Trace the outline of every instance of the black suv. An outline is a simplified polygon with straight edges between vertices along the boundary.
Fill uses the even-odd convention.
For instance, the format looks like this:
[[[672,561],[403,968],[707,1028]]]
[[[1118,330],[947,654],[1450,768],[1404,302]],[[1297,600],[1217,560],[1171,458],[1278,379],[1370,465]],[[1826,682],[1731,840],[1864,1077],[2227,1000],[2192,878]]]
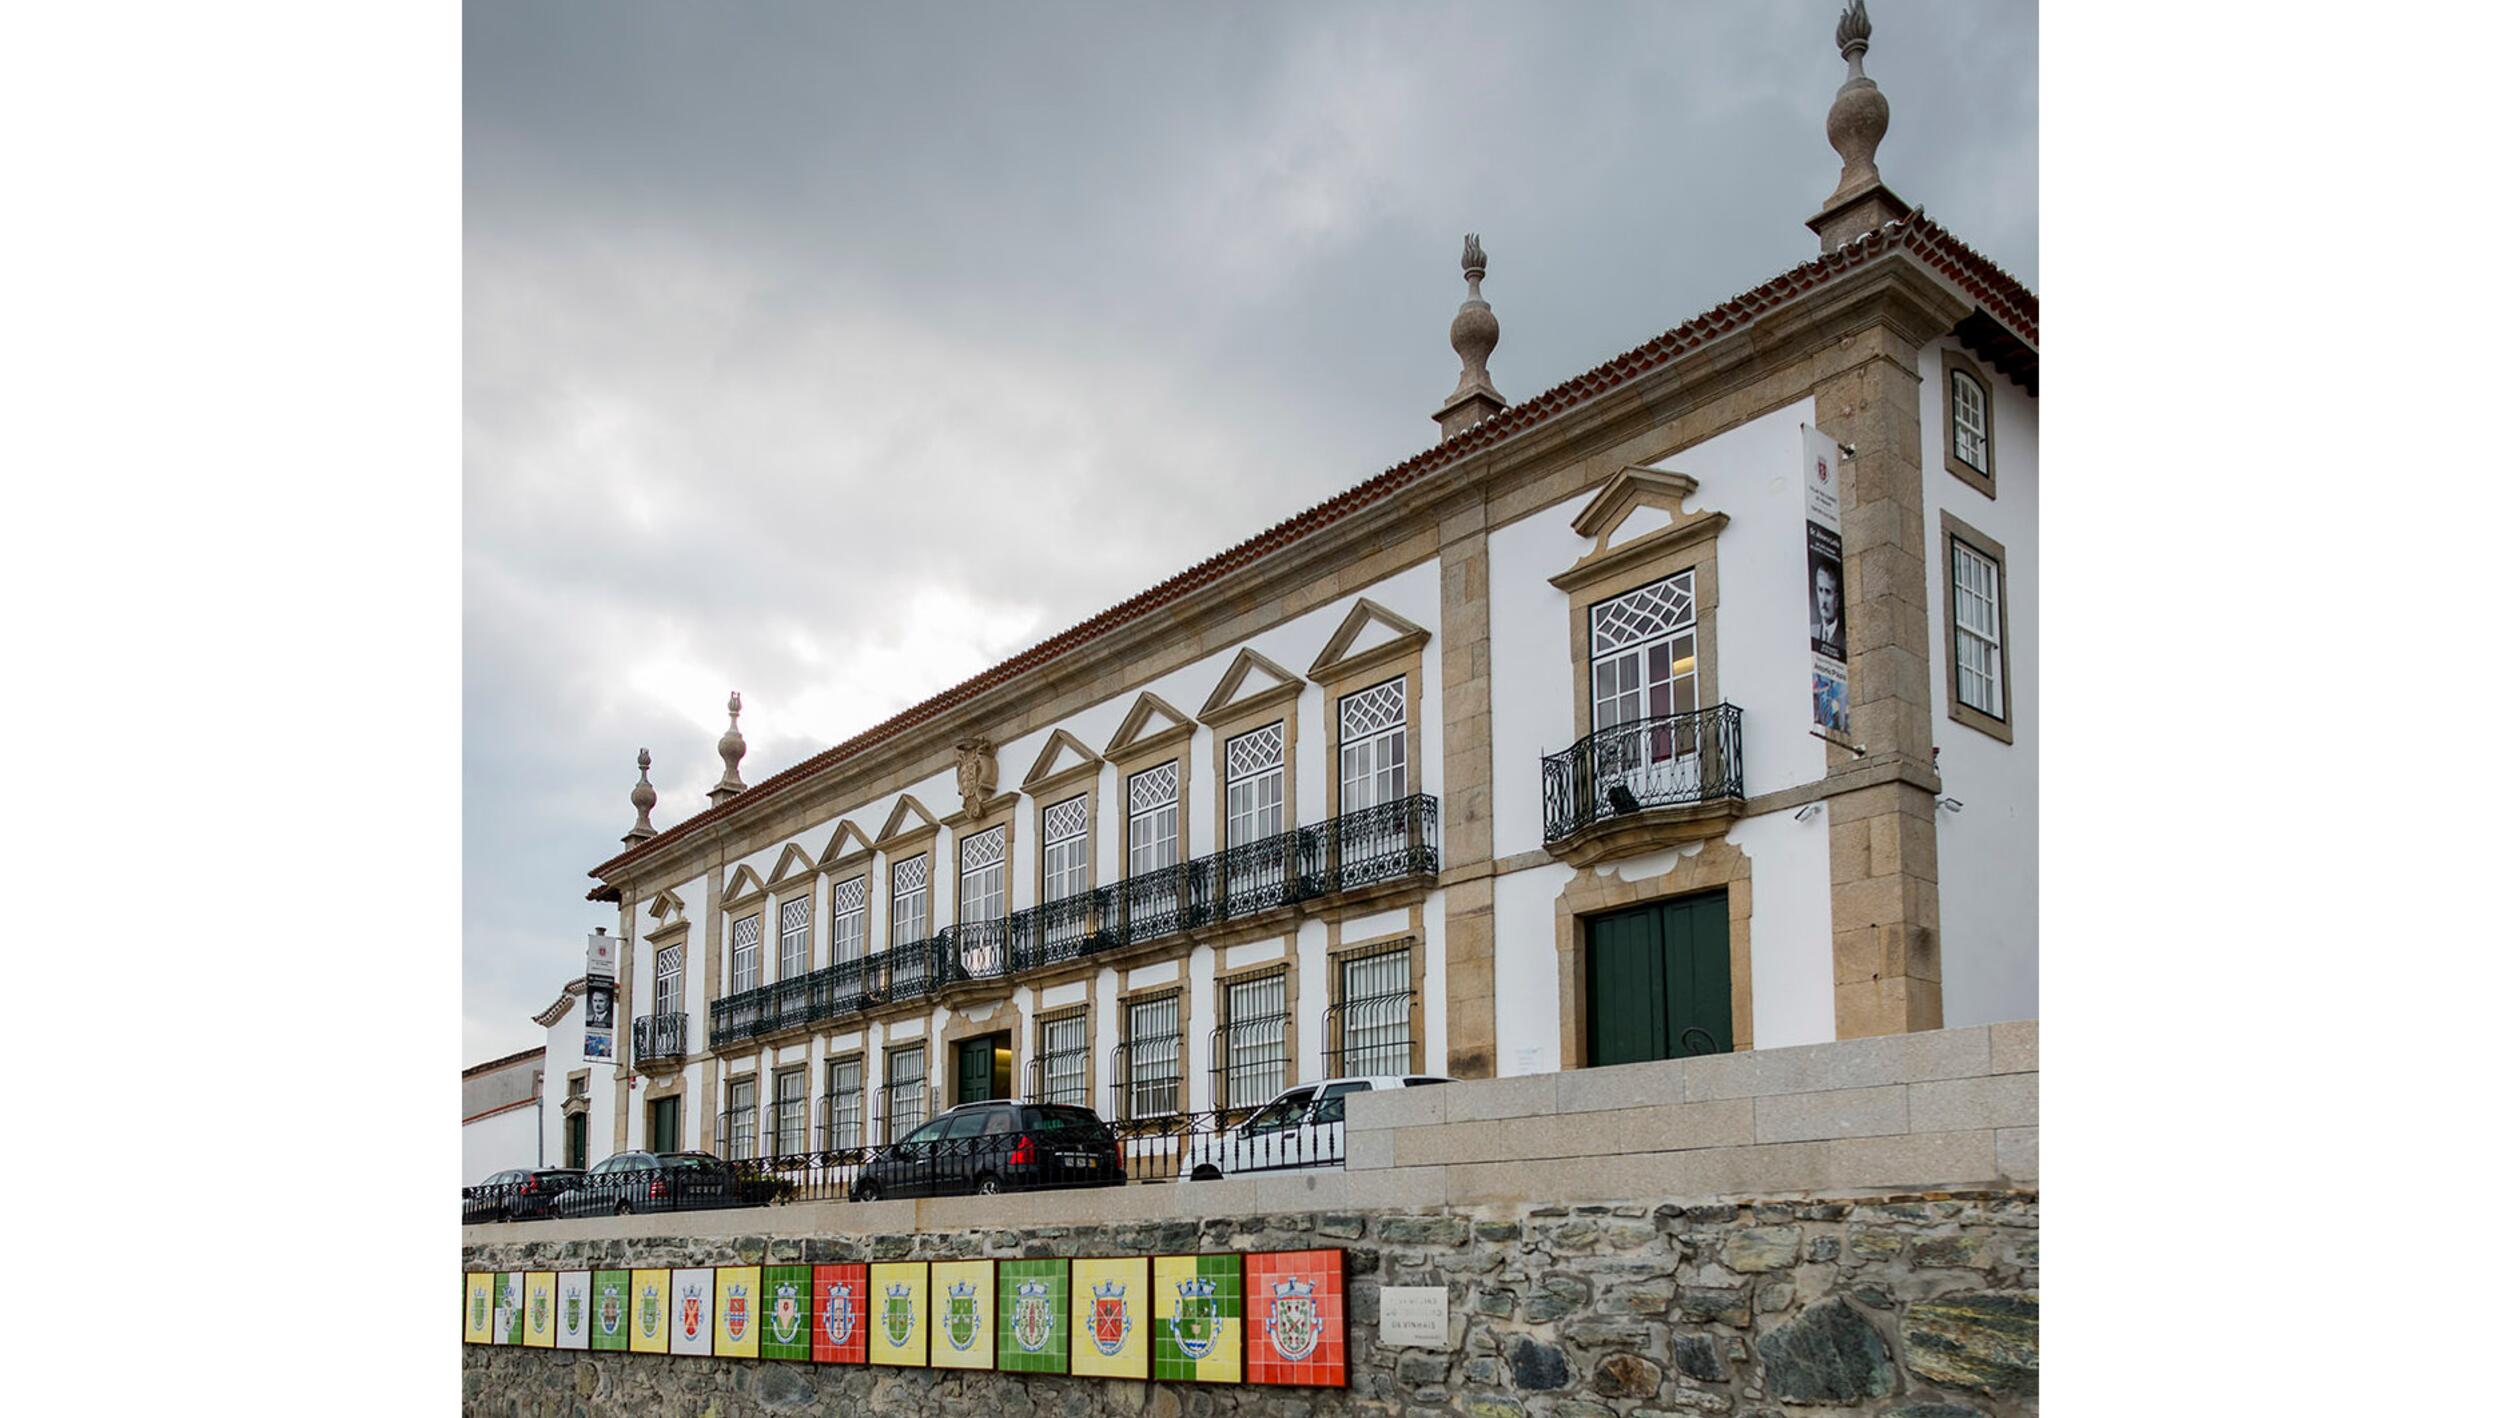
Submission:
[[[640,1150],[615,1153],[589,1170],[575,1187],[557,1199],[557,1215],[573,1217],[744,1206],[769,1201],[783,1184],[772,1179],[740,1177],[724,1160],[704,1152],[654,1153]]]
[[[463,1189],[463,1223],[534,1219],[549,1216],[554,1199],[578,1184],[584,1173],[578,1169],[528,1168],[496,1172],[477,1186]]]
[[[995,1100],[960,1105],[910,1133],[904,1139],[876,1150],[849,1189],[852,1201],[952,1194],[983,1194],[1043,1188],[1122,1185],[1126,1180],[1121,1150],[1108,1126],[1087,1107]]]

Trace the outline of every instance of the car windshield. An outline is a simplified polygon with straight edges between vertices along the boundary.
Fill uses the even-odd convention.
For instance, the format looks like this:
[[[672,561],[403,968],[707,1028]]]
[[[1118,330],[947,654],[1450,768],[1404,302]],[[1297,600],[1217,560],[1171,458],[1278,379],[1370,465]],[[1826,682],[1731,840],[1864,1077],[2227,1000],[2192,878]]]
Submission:
[[[944,1136],[952,1118],[939,1118],[923,1125],[907,1135],[903,1140],[903,1145],[922,1144],[933,1142]]]
[[[596,1175],[604,1175],[633,1170],[637,1167],[639,1160],[636,1154],[618,1154],[602,1161],[590,1170]]]
[[[1263,1132],[1292,1126],[1303,1121],[1312,1097],[1312,1090],[1305,1088],[1291,1092],[1274,1101],[1252,1119],[1246,1130],[1250,1132]]]

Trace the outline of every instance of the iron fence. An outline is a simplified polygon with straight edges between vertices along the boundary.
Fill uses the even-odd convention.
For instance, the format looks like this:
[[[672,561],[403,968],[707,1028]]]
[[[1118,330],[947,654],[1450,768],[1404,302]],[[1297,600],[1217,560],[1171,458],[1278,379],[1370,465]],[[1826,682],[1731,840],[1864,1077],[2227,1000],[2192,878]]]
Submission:
[[[719,1208],[798,1202],[845,1201],[1165,1182],[1343,1166],[1345,1156],[1342,1106],[1291,1113],[1271,1109],[1245,1121],[1227,1112],[1172,1113],[1106,1123],[1070,1118],[1052,1127],[1023,1110],[975,1136],[945,1137],[926,1125],[896,1141],[729,1160],[698,1154],[624,1154],[646,1160],[640,1170],[599,1170],[524,1183],[463,1188],[464,1223]]]
[[[953,925],[928,938],[725,998],[710,1005],[710,1039],[716,1046],[793,1030],[887,1003],[930,995],[955,982],[995,980],[1362,887],[1438,873],[1438,799],[1419,793],[1015,912],[1002,920]],[[683,1056],[683,1022],[676,1033]]]
[[[676,1060],[686,1056],[688,1042],[687,1015],[681,1011],[636,1017],[632,1026],[632,1049],[635,1060]]]
[[[1656,808],[1743,797],[1740,707],[1724,704],[1686,713],[1633,720],[1595,731],[1562,752],[1543,758],[1544,840],[1559,841],[1598,822]]]

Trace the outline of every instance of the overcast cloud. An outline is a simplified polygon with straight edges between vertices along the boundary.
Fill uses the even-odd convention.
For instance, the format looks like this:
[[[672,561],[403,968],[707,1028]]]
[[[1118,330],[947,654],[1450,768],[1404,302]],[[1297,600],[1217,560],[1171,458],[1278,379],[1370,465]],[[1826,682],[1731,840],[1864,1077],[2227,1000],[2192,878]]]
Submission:
[[[1822,119],[1844,71],[1830,38],[1839,0],[1789,4],[1173,5],[471,4],[466,11],[464,1058],[473,1062],[542,1042],[531,1019],[581,967],[581,937],[614,914],[584,902],[585,870],[618,849],[637,747],[651,748],[663,828],[703,807],[730,688],[744,692],[751,783],[1429,445],[1458,365],[1447,344],[1462,234],[1481,232],[1502,339],[1491,373],[1513,401],[1587,369],[1815,253],[1803,222],[1838,178]],[[2037,14],[2025,4],[1874,0],[1871,73],[1894,111],[1879,163],[1895,190],[2037,288]]]

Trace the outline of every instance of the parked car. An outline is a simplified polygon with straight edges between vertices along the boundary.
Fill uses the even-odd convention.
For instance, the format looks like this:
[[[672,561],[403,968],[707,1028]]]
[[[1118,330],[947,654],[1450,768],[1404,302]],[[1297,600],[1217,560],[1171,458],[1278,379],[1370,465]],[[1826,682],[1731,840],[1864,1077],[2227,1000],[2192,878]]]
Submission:
[[[537,1219],[550,1215],[553,1201],[578,1184],[584,1173],[577,1169],[549,1168],[523,1168],[494,1173],[474,1188],[463,1189],[463,1224],[493,1221]]]
[[[960,1105],[880,1150],[865,1164],[849,1190],[852,1201],[932,1195],[983,1194],[1044,1188],[1123,1185],[1127,1179],[1120,1149],[1109,1127],[1088,1107],[1007,1100],[992,1100]]]
[[[655,1153],[639,1150],[616,1153],[590,1169],[577,1185],[556,1198],[556,1215],[573,1217],[742,1206],[778,1199],[790,1186],[777,1178],[745,1176],[717,1156],[702,1152]]]
[[[1316,1170],[1344,1165],[1345,1098],[1359,1092],[1440,1085],[1454,1081],[1442,1076],[1399,1075],[1331,1078],[1285,1090],[1238,1125],[1209,1136],[1189,1140],[1188,1173],[1192,1180],[1213,1180],[1236,1174]]]

